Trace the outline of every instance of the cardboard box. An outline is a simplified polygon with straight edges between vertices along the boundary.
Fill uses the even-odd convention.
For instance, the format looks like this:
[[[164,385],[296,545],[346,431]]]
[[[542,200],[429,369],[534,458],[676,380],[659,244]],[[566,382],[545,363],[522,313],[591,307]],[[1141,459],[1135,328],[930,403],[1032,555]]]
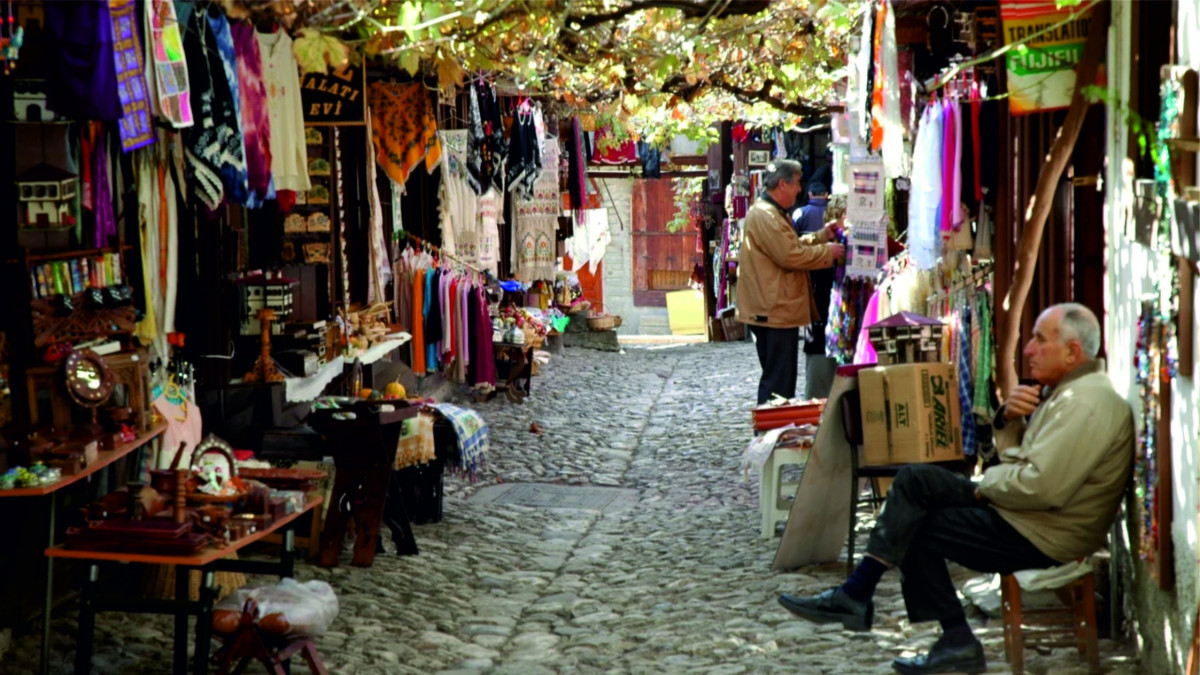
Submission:
[[[957,382],[953,365],[944,363],[919,363],[884,366],[861,370],[858,374],[864,442],[863,451],[866,464],[873,465],[962,460],[961,421]]]

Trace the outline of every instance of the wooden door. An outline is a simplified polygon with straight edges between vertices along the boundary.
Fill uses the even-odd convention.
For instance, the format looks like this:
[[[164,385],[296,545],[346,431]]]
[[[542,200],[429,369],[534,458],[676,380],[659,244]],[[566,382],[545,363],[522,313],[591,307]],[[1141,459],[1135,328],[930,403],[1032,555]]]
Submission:
[[[697,232],[691,228],[685,228],[677,232],[670,232],[666,226],[674,217],[676,211],[672,179],[635,180],[632,203],[633,283],[635,306],[666,306],[666,292],[687,288],[695,266],[702,263],[702,253],[697,250]]]

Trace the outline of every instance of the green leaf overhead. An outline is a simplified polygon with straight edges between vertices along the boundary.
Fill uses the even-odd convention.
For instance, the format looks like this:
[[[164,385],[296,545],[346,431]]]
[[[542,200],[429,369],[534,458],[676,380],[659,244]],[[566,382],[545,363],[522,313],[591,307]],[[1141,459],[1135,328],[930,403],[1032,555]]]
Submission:
[[[569,106],[610,115],[637,135],[671,133],[726,118],[774,124],[825,113],[839,105],[835,85],[843,78],[848,37],[865,2],[828,0],[444,0],[437,2],[386,0],[337,0],[321,3],[310,0],[308,23],[345,36],[356,31],[365,53],[411,71],[416,58],[425,73],[438,76],[441,87],[459,81],[448,60],[454,60],[464,73],[488,72],[505,90],[549,96]]]

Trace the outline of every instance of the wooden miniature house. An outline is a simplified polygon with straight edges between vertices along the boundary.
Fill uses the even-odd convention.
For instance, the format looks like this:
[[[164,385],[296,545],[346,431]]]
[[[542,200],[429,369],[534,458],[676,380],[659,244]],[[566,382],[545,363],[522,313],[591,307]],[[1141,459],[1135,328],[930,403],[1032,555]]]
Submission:
[[[274,309],[276,321],[272,323],[272,335],[281,335],[284,331],[286,319],[290,316],[293,310],[293,286],[297,284],[296,280],[285,277],[278,273],[266,273],[246,277],[237,281],[239,293],[240,335],[260,335],[261,329],[258,313],[260,309]]]
[[[42,162],[17,177],[18,199],[24,206],[26,227],[57,227],[74,224],[71,209],[76,193],[76,176],[68,171]]]

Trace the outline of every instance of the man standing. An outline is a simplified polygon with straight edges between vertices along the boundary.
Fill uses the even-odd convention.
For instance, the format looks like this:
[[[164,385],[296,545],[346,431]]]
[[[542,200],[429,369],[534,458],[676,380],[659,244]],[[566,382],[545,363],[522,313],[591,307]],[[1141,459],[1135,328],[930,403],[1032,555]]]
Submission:
[[[800,190],[801,164],[792,160],[776,160],[767,165],[763,181],[763,194],[748,211],[741,236],[736,301],[736,319],[749,325],[754,335],[762,373],[757,398],[759,404],[766,403],[774,393],[789,399],[795,397],[800,326],[808,326],[817,314],[810,291],[807,270],[826,268],[845,255],[843,245],[827,243],[835,236],[832,229],[826,228],[798,238],[788,215]]]
[[[1134,427],[1130,405],[1115,392],[1097,356],[1101,333],[1096,317],[1088,308],[1074,303],[1052,306],[1040,315],[1024,351],[1035,379],[1044,387],[1016,386],[996,415],[994,425],[1003,463],[989,468],[977,486],[965,478],[935,465],[915,464],[903,467],[892,486],[870,537],[866,554],[846,583],[810,598],[784,594],[779,602],[795,614],[815,622],[840,622],[850,630],[870,630],[873,618],[873,592],[884,571],[899,566],[904,599],[910,622],[939,620],[943,633],[927,654],[895,659],[893,668],[907,675],[953,672],[982,673],[987,667],[982,646],[971,631],[944,561],[949,559],[975,571],[1004,573],[1053,566],[1091,554],[1103,545],[1132,470]]]
[[[826,356],[825,343],[825,332],[835,275],[832,269],[810,271],[810,279],[816,312],[813,316],[808,335],[805,339],[804,350],[806,365],[804,399],[827,398],[831,390],[837,361]],[[830,202],[826,185],[812,182],[809,189],[809,202],[800,211],[795,220],[795,228],[798,236],[823,230],[827,222],[827,208]],[[835,220],[841,228],[841,215],[828,220]]]

